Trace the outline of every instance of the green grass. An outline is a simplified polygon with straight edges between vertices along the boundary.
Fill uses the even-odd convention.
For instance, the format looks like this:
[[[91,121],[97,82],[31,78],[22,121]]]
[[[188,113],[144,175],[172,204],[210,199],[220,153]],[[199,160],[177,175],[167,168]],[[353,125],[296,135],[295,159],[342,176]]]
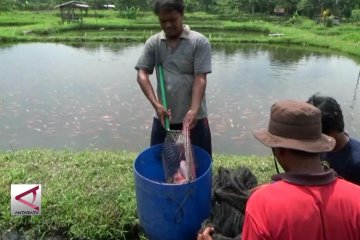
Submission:
[[[310,46],[323,48],[351,55],[360,59],[360,25],[345,23],[328,28],[309,19],[301,18],[298,22],[278,17],[261,15],[221,16],[204,13],[185,13],[185,22],[193,29],[201,32],[214,43],[240,43],[245,42],[267,44],[291,44],[305,47]],[[36,41],[53,42],[126,41],[134,41],[143,42],[152,34],[160,30],[157,18],[151,12],[145,12],[137,19],[128,19],[120,18],[120,14],[115,11],[96,11],[90,10],[83,23],[61,24],[58,11],[40,12],[13,12],[0,14],[0,42]],[[268,33],[283,33],[282,37],[269,37]]]
[[[123,151],[115,152],[97,151],[99,152],[85,151],[81,152],[42,150],[21,150],[13,152],[0,152],[0,231],[11,230],[24,233],[32,239],[56,235],[67,238],[86,239],[143,239],[137,218],[132,164],[137,154]],[[286,45],[293,44],[300,48],[307,47],[320,47],[328,51],[337,51],[360,58],[360,36],[359,25],[347,24],[327,28],[308,19],[303,19],[299,24],[293,24],[281,18],[261,16],[220,16],[203,13],[186,14],[185,22],[208,37],[213,44],[236,43],[243,42]],[[122,19],[117,12],[111,11],[90,11],[88,16],[84,18],[84,23],[61,24],[58,10],[48,12],[20,12],[0,13],[0,42],[42,41],[46,42],[59,41],[65,42],[118,41],[144,41],[152,34],[160,30],[156,17],[150,13],[144,13],[139,19]],[[43,188],[42,215],[37,217],[14,217],[10,215],[10,187],[11,183],[41,183]],[[241,165],[249,167],[258,178],[260,183],[268,181],[274,172],[272,159],[253,156],[232,156],[214,154],[214,174],[219,166],[234,168]],[[269,37],[268,33],[283,33],[282,37]]]
[[[32,239],[38,239],[42,237],[59,236],[66,238],[87,239],[144,239],[143,235],[139,230],[139,222],[136,215],[136,208],[135,191],[132,165],[137,154],[124,151],[113,152],[103,151],[86,151],[80,152],[44,150],[35,149],[0,153],[0,170],[1,174],[0,181],[0,233],[10,229],[16,232],[23,232]],[[10,216],[10,184],[42,183],[42,216]],[[215,154],[213,173],[220,166],[234,168],[240,166],[248,166],[257,177],[260,183],[269,181],[270,177],[274,172],[272,159],[266,157],[221,155]]]

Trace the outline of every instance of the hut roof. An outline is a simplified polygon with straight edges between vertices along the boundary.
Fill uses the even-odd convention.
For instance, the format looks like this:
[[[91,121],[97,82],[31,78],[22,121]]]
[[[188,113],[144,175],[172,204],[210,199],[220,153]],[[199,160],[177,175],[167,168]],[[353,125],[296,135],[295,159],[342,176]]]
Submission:
[[[285,13],[285,8],[280,6],[276,6],[274,9],[274,12],[277,13]]]
[[[89,8],[89,5],[87,5],[81,2],[75,1],[71,1],[69,2],[63,3],[59,5],[55,6],[55,8],[58,8],[71,7],[85,9]]]
[[[105,8],[115,8],[115,5],[111,4],[106,4],[102,6]]]

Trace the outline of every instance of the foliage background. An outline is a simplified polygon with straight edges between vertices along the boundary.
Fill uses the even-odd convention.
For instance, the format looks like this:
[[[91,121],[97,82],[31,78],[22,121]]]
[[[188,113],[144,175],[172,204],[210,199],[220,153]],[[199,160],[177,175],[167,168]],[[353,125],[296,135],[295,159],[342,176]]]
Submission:
[[[326,9],[330,15],[342,18],[350,18],[353,10],[360,9],[360,0],[184,0],[187,12],[197,12],[201,11],[210,13],[223,14],[234,14],[249,13],[253,14],[258,13],[275,15],[274,10],[276,8],[283,8],[285,12],[284,15],[292,15],[296,12],[303,16],[312,17],[322,16]],[[52,10],[56,5],[69,1],[67,0],[62,1],[60,0],[0,0],[0,11],[19,10]],[[102,8],[106,4],[111,4],[115,5],[117,11],[123,11],[130,8],[140,9],[143,11],[147,11],[151,10],[153,0],[83,0],[83,2],[87,4],[92,8]]]

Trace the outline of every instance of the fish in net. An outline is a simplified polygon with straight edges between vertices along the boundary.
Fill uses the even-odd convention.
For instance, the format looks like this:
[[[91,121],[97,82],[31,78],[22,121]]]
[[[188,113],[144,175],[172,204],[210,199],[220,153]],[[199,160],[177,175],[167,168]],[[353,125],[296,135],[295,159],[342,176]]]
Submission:
[[[181,184],[187,183],[196,179],[195,167],[193,151],[190,139],[190,133],[188,124],[184,123],[182,130],[168,130],[163,146],[162,155],[163,166],[165,175],[165,179],[166,183]]]

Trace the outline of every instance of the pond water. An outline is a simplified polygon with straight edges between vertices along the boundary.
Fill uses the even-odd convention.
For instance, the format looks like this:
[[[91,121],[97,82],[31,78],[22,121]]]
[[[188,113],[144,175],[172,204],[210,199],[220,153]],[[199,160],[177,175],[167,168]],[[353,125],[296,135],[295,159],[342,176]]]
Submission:
[[[136,81],[136,73],[134,66],[144,44],[126,44],[122,43],[71,45],[48,43],[30,43],[0,46],[0,150],[32,148],[72,149],[79,150],[87,149],[126,150],[140,152],[148,146],[153,112],[151,106],[143,95]],[[207,94],[210,126],[212,131],[214,153],[269,155],[270,151],[255,140],[251,134],[254,129],[266,127],[271,103],[281,99],[290,99],[305,100],[311,95],[316,92],[332,96],[342,104],[348,134],[360,139],[360,121],[355,120],[360,113],[358,94],[360,65],[358,61],[336,54],[285,46],[240,45],[213,45],[213,73],[208,76]]]

